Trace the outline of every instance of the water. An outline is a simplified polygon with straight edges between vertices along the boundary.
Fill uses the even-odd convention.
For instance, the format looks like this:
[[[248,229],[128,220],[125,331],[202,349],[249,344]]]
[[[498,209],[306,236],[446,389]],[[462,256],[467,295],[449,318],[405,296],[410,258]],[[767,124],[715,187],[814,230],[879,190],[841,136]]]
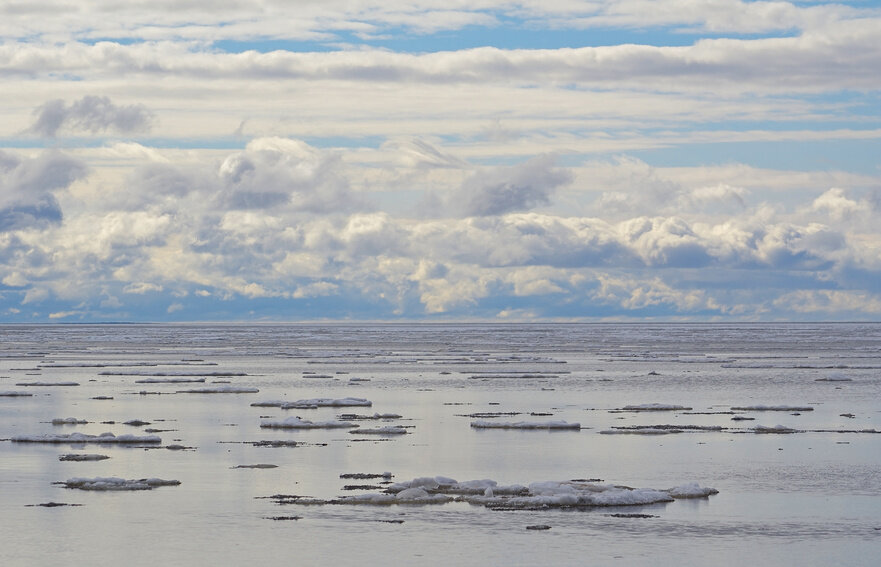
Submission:
[[[1,565],[178,565],[292,561],[308,564],[515,565],[678,565],[729,564],[874,565],[881,548],[881,434],[855,432],[881,428],[881,324],[537,325],[450,325],[203,325],[9,326],[0,328],[0,391],[27,391],[32,397],[0,397],[0,512],[3,537]],[[395,481],[442,474],[461,481],[488,478],[506,484],[589,478],[635,487],[666,489],[692,480],[721,491],[712,497],[637,507],[500,511],[461,502],[438,505],[283,506],[265,496],[292,494],[328,499],[361,492],[341,490],[345,484],[373,484],[376,480],[345,480],[339,474],[393,472]],[[338,430],[293,431],[260,429],[261,420],[298,416],[315,421],[333,420],[343,413],[376,413],[399,413],[403,418],[386,422],[360,421],[361,427],[395,424],[408,426],[409,435],[384,438]],[[144,435],[148,428],[161,429],[162,445],[181,444],[189,450],[90,445],[12,443],[13,436],[79,432]],[[55,483],[72,477],[175,478],[181,485],[134,492],[93,492],[67,489]],[[517,413],[489,419],[512,421],[565,420],[583,425],[576,431],[475,430],[468,415],[487,412]],[[258,400],[360,397],[373,401],[372,407],[289,410],[249,406]],[[642,425],[720,426],[726,429],[662,435],[604,435],[599,431]],[[203,375],[205,384],[139,384],[148,374]],[[811,406],[813,411],[737,412],[755,421],[732,421],[731,406]],[[257,387],[257,394],[184,394],[175,391],[216,385]],[[616,408],[645,403],[683,404],[692,411],[620,412]],[[60,462],[63,453],[101,453],[111,458],[95,462]],[[300,447],[254,447],[251,441],[297,440]],[[755,434],[755,425],[791,427],[793,434]],[[16,383],[76,381],[80,386],[16,386]],[[52,418],[87,419],[82,425],[51,425]],[[50,508],[33,506],[48,501],[82,505]],[[121,424],[134,418],[152,422],[140,428]],[[260,463],[278,465],[270,469],[232,468]],[[612,513],[647,514],[651,518],[613,517]],[[525,530],[532,524],[549,524],[550,531]],[[299,520],[271,520],[280,516],[299,516]]]

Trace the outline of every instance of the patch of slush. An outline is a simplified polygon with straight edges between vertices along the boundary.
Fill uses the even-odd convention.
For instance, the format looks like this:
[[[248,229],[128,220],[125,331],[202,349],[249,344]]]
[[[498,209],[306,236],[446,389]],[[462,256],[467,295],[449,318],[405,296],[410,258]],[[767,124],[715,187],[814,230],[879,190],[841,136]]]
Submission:
[[[80,433],[60,434],[26,435],[11,437],[11,442],[30,443],[87,443],[110,444],[157,444],[161,443],[161,438],[154,435],[140,436],[128,434],[116,436],[112,433],[106,432],[99,435],[93,435]]]
[[[96,477],[94,478],[72,478],[58,484],[62,485],[66,488],[96,491],[127,491],[150,490],[163,486],[174,486],[182,484],[177,480],[166,480],[157,478],[135,479],[126,479],[115,477]]]
[[[34,395],[28,392],[20,391],[0,391],[0,397],[30,397]]]
[[[348,421],[332,420],[315,422],[308,420],[304,420],[299,417],[290,417],[280,421],[264,421],[260,423],[260,428],[286,429],[323,429],[346,428],[355,428],[360,427],[356,424]]]
[[[216,394],[229,393],[233,394],[248,393],[258,393],[260,389],[251,387],[229,386],[219,386],[215,387],[200,388],[185,390],[178,390],[177,393],[201,393]]]
[[[480,429],[510,429],[533,430],[581,430],[581,424],[577,422],[571,423],[561,420],[556,420],[540,422],[526,422],[522,421],[516,422],[506,422],[483,420],[471,421],[470,427]]]
[[[736,411],[795,411],[799,412],[806,411],[813,411],[814,407],[808,406],[774,405],[773,405],[754,405],[748,406],[731,407],[731,410]]]

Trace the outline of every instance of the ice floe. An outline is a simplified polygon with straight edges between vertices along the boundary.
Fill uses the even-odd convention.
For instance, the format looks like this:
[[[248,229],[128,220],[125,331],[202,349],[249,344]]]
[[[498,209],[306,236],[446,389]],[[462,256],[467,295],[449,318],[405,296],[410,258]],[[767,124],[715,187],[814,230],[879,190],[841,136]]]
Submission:
[[[581,430],[581,424],[577,422],[571,423],[561,420],[557,420],[538,422],[528,422],[524,421],[514,422],[507,422],[484,420],[471,421],[470,427],[480,429],[511,429],[534,430]]]
[[[825,377],[818,378],[814,381],[827,382],[849,382],[853,379],[842,373],[833,373]]]
[[[56,418],[51,420],[51,425],[68,425],[87,424],[89,421],[72,417],[67,418]]]
[[[0,391],[0,397],[30,397],[34,395],[29,392],[19,391]]]
[[[599,431],[600,434],[609,435],[627,434],[638,435],[658,435],[682,433],[683,429],[665,429],[649,427],[644,427],[640,428],[615,428]]]
[[[177,480],[167,480],[156,478],[134,479],[126,479],[115,477],[97,477],[93,478],[72,478],[56,484],[62,484],[65,488],[96,491],[126,491],[149,490],[163,486],[174,486],[182,484]]]
[[[252,403],[251,406],[258,407],[278,407],[281,409],[315,409],[319,407],[368,407],[372,406],[372,402],[363,398],[346,397],[337,399],[329,398],[321,398],[303,399],[294,401],[274,400]]]
[[[110,457],[105,455],[97,454],[71,453],[59,455],[59,461],[72,461],[76,462],[97,461],[109,459]]]
[[[171,384],[186,383],[204,383],[207,379],[203,377],[199,378],[177,377],[179,378],[157,378],[147,378],[135,380],[135,383],[144,384],[160,384],[167,383]]]
[[[715,489],[702,487],[696,483],[684,484],[671,489],[632,488],[605,483],[588,481],[538,482],[527,485],[500,485],[495,481],[487,479],[458,482],[452,478],[439,477],[422,477],[406,482],[392,484],[384,492],[344,496],[329,500],[320,500],[302,497],[277,497],[278,503],[311,505],[322,504],[349,505],[439,504],[455,501],[496,509],[543,510],[553,508],[577,508],[631,506],[671,502],[678,498],[691,498],[708,497],[719,492]]]
[[[756,433],[772,433],[784,434],[795,433],[799,431],[797,430],[783,425],[767,426],[761,425],[757,425],[751,429]]]
[[[304,420],[299,417],[290,417],[280,421],[263,421],[260,425],[261,428],[283,429],[298,429],[353,428],[360,427],[356,424],[351,422],[337,420],[319,421],[315,422],[308,420]]]
[[[161,438],[154,435],[141,436],[126,434],[117,436],[110,432],[106,432],[99,435],[93,435],[80,433],[60,434],[24,435],[11,437],[11,442],[28,443],[88,443],[111,444],[156,444],[161,443]]]
[[[681,405],[657,403],[647,403],[649,404],[629,405],[620,408],[620,411],[677,411],[682,410],[686,411],[694,408]]]
[[[734,411],[795,411],[799,412],[806,411],[812,411],[815,409],[810,406],[775,405],[752,405],[750,406],[746,406],[730,407]]]
[[[49,382],[37,381],[35,382],[26,382],[16,383],[15,386],[32,387],[41,387],[64,386],[79,386],[80,384],[76,382],[69,381],[63,382]]]
[[[178,390],[177,393],[203,393],[214,394],[229,393],[233,394],[246,393],[258,393],[260,389],[251,387],[229,386],[219,386],[215,387],[211,387],[182,390]]]
[[[351,433],[360,434],[394,435],[401,435],[409,433],[404,426],[384,426],[386,427],[368,428],[361,428],[351,431]]]
[[[399,419],[403,417],[401,415],[392,413],[374,413],[373,415],[355,414],[342,414],[338,416],[339,419],[352,421],[353,420],[376,420]]]

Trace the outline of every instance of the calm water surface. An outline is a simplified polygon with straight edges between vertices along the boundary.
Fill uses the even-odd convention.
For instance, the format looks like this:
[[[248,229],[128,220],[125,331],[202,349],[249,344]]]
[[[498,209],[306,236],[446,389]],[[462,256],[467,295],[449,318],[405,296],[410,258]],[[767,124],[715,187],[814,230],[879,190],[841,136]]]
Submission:
[[[881,552],[881,433],[881,408],[881,324],[778,325],[597,325],[132,325],[0,327],[0,391],[26,391],[30,397],[0,397],[0,565],[173,565],[271,563],[370,565],[385,563],[405,565],[876,565]],[[281,505],[266,496],[289,494],[326,499],[363,492],[342,490],[345,485],[377,482],[340,479],[340,474],[387,472],[397,481],[440,474],[460,481],[489,478],[507,484],[593,477],[625,486],[664,489],[692,481],[719,489],[717,496],[641,507],[497,511],[465,503],[381,506]],[[401,419],[357,422],[363,427],[399,424],[408,428],[408,435],[385,437],[325,429],[298,431],[260,429],[261,420],[298,416],[315,421],[336,419],[341,413],[400,413]],[[163,429],[161,448],[11,442],[15,436],[82,432],[144,435],[148,429]],[[178,479],[182,484],[137,492],[84,492],[53,484],[73,477],[109,477]],[[471,414],[508,413],[489,418],[504,422],[562,420],[581,423],[580,431],[473,430]],[[284,410],[249,405],[257,401],[319,398],[369,398],[373,407]],[[612,428],[673,425],[705,428],[664,435],[601,435]],[[194,394],[177,391],[212,386],[254,387],[259,393]],[[625,406],[651,403],[682,405],[692,410],[653,412],[619,411]],[[809,406],[813,411],[731,411],[732,406]],[[64,453],[101,453],[111,458],[95,462],[61,462]],[[204,384],[136,383],[151,378],[205,377]],[[755,434],[757,425],[791,427],[793,434]],[[261,440],[296,440],[297,447],[255,447]],[[71,416],[89,423],[53,426],[50,420]],[[78,386],[38,386],[34,383],[76,382]],[[151,422],[141,427],[122,424],[133,418]],[[552,526],[548,531],[525,530],[536,523]],[[613,517],[615,513],[644,514],[649,518]],[[38,507],[51,501],[81,506]],[[233,468],[261,463],[277,468]]]

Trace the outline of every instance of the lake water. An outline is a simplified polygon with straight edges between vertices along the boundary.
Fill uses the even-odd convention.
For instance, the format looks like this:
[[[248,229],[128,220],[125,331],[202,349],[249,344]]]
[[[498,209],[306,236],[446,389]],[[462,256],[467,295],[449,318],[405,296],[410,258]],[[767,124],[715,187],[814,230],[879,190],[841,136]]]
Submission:
[[[295,563],[309,565],[877,565],[881,556],[881,433],[881,377],[881,324],[731,324],[329,325],[109,325],[0,327],[0,392],[23,392],[31,396],[0,396],[0,565],[226,565]],[[692,482],[719,490],[717,495],[637,506],[493,507],[470,500],[444,503],[354,504],[338,498],[380,493],[387,479],[350,480],[339,475],[388,472],[393,483],[440,475],[460,481],[491,479],[503,485],[602,478],[603,484],[664,490]],[[134,491],[86,491],[57,484],[72,478],[164,478],[181,484]],[[162,443],[98,444],[23,442],[38,436],[104,433],[160,436]],[[268,429],[260,424],[292,417],[323,423],[378,413],[401,415],[395,419],[353,420],[360,428]],[[317,398],[364,398],[372,406],[287,409],[250,404]],[[480,420],[493,423],[580,424],[580,429],[477,429],[470,425]],[[258,389],[256,393],[183,393],[208,387]],[[359,429],[403,425],[407,434],[358,433]],[[100,454],[110,458],[83,462],[58,460],[63,454]],[[648,403],[689,408],[642,412]],[[297,446],[258,446],[259,441],[297,441]],[[71,417],[88,423],[53,425],[51,420]],[[678,426],[680,432],[661,434],[653,426]],[[291,496],[314,498],[308,506]],[[136,418],[150,424],[125,425]],[[274,468],[236,468],[260,464]]]

